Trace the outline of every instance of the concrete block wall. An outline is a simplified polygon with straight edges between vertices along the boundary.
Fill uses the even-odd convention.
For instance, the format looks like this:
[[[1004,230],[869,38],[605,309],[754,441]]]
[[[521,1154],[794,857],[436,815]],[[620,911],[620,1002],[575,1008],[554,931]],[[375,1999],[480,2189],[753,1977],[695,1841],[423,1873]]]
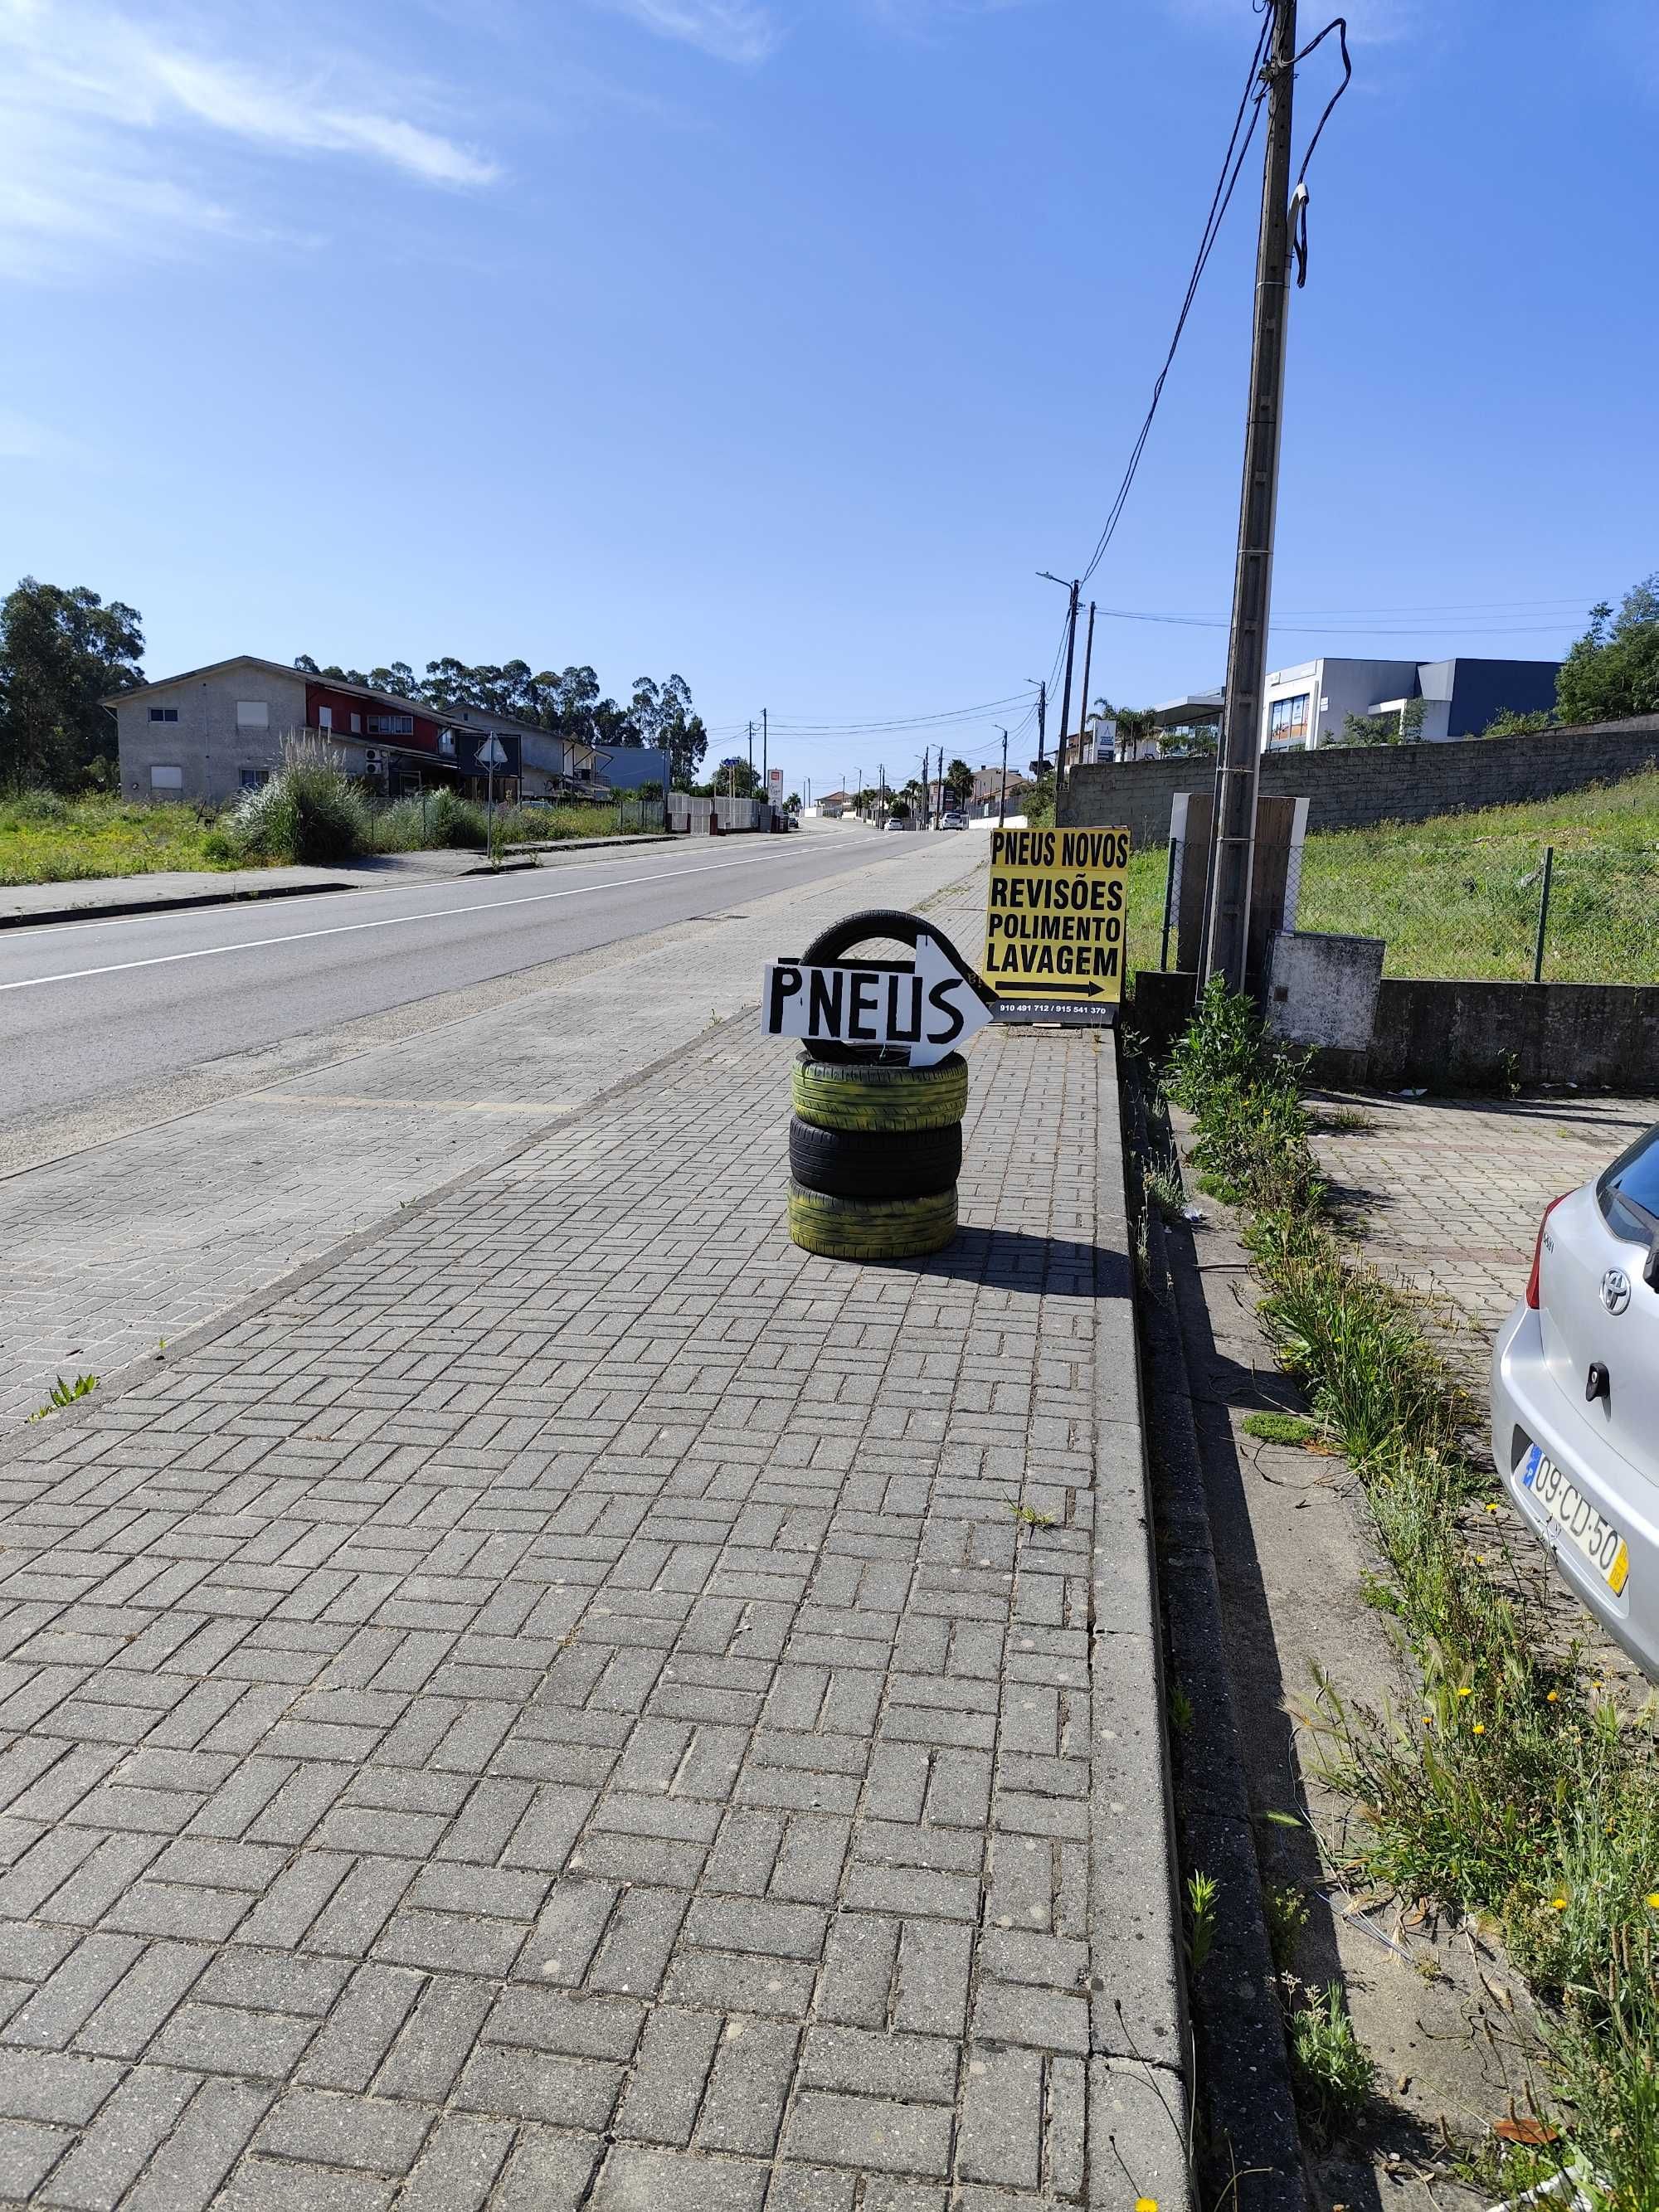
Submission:
[[[158,695],[121,702],[116,708],[122,793],[127,799],[228,801],[239,797],[242,769],[273,770],[279,765],[283,736],[306,726],[307,697],[305,677],[276,678],[265,670],[232,669]],[[239,699],[263,700],[268,703],[268,727],[238,729],[235,708]],[[176,765],[182,772],[182,788],[152,792],[151,768]],[[177,723],[153,723],[148,718],[151,704],[179,710]]]
[[[1367,827],[1385,822],[1419,822],[1437,816],[1543,799],[1618,781],[1659,765],[1659,714],[1625,721],[1503,738],[1459,740],[1395,747],[1300,750],[1263,756],[1260,787],[1262,794],[1310,797],[1310,831]],[[1065,826],[1127,825],[1136,848],[1167,842],[1172,799],[1178,792],[1212,788],[1213,760],[1188,758],[1082,766],[1068,776],[1058,817]]]

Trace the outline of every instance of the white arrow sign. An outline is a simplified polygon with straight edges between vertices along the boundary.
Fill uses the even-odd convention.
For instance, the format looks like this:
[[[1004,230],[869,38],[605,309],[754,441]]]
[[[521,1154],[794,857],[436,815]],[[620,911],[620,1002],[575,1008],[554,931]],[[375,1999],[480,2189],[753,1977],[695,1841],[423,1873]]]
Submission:
[[[911,1066],[933,1066],[993,1018],[971,980],[946,957],[933,938],[923,934],[916,940],[914,967],[849,963],[817,967],[793,961],[772,963],[765,970],[762,1012],[763,1034],[821,1042],[907,1048]]]

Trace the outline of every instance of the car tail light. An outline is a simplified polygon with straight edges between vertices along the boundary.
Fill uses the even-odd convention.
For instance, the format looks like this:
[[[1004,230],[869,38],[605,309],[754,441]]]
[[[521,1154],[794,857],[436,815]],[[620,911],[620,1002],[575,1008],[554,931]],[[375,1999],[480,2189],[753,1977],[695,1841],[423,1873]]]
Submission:
[[[1525,1295],[1525,1302],[1529,1310],[1537,1310],[1540,1306],[1540,1266],[1544,1234],[1550,1215],[1572,1193],[1563,1193],[1549,1202],[1540,1220],[1535,1239],[1530,1272]]]

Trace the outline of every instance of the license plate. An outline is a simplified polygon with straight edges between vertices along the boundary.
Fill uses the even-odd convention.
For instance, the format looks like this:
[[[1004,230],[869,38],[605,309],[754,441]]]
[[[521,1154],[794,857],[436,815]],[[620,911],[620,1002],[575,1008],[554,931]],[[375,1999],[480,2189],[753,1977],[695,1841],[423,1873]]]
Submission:
[[[1530,1491],[1540,1510],[1553,1530],[1591,1564],[1614,1595],[1622,1594],[1628,1577],[1628,1550],[1622,1537],[1555,1464],[1535,1444],[1530,1448],[1521,1470],[1522,1486]]]

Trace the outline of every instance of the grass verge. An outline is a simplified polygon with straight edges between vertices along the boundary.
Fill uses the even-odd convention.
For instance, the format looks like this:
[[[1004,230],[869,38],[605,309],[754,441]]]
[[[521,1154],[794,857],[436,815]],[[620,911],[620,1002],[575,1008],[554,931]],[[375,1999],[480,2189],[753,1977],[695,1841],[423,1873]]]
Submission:
[[[198,870],[234,865],[211,848],[214,814],[178,803],[142,805],[106,796],[64,797],[53,793],[29,791],[0,799],[0,887],[130,876],[164,870]]]
[[[1383,938],[1386,976],[1526,980],[1532,973],[1544,848],[1555,847],[1544,975],[1549,981],[1648,983],[1659,981],[1659,953],[1650,923],[1659,887],[1659,771],[1560,798],[1362,830],[1316,833],[1305,841],[1297,914],[1299,928]],[[1155,843],[1132,854],[1127,874],[1127,969],[1158,964],[1168,854]],[[1206,787],[1212,777],[1206,768],[1194,780]]]
[[[1659,1756],[1650,1711],[1624,1723],[1571,1662],[1557,1656],[1499,1578],[1503,1537],[1467,1538],[1461,1516],[1492,1481],[1463,1454],[1474,1411],[1428,1334],[1418,1301],[1344,1251],[1323,1221],[1324,1194],[1307,1138],[1304,1062],[1267,1045],[1251,1006],[1212,987],[1170,1060],[1165,1089],[1196,1118],[1194,1163],[1212,1189],[1247,1212],[1247,1238],[1267,1289],[1261,1315],[1282,1363],[1361,1480],[1384,1568],[1367,1593],[1391,1618],[1419,1695],[1407,1711],[1346,1700],[1322,1678],[1310,1713],[1328,1778],[1353,1797],[1358,1814],[1343,1871],[1402,1896],[1479,1918],[1497,1933],[1539,2002],[1545,2069],[1559,2100],[1553,2142],[1506,2151],[1499,2184],[1516,2189],[1569,2171],[1594,2212],[1659,2212]],[[1343,2032],[1327,1999],[1291,2017],[1291,2037],[1334,2062]]]

